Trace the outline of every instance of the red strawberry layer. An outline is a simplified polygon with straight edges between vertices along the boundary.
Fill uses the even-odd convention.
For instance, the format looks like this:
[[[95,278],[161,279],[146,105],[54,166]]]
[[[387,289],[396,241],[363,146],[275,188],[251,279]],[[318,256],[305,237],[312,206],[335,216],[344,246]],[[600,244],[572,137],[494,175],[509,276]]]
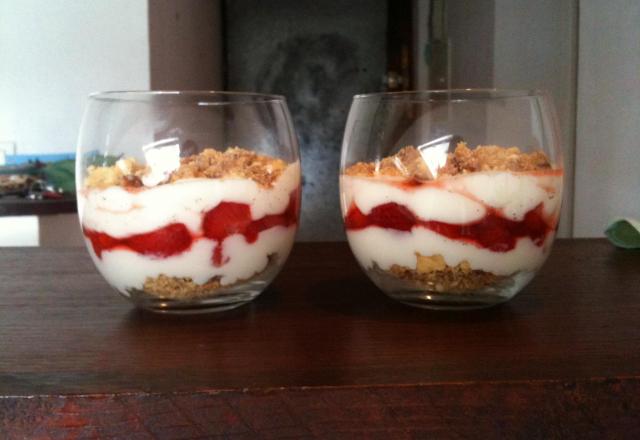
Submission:
[[[151,255],[159,257],[168,257],[182,252],[190,248],[193,240],[191,234],[183,223],[173,223],[166,226],[147,233],[133,235],[123,238],[115,238],[105,233],[84,228],[84,234],[91,242],[94,250],[97,256],[101,257],[103,251],[109,250],[118,247],[123,247],[144,255]]]
[[[245,204],[232,202],[222,202],[205,214],[202,226],[205,237],[218,241],[213,257],[214,266],[220,266],[227,262],[223,257],[221,245],[225,238],[234,234],[239,234],[243,235],[248,244],[256,241],[259,233],[276,226],[290,226],[297,222],[299,207],[299,201],[298,190],[291,194],[289,202],[284,212],[280,214],[267,215],[257,220],[252,220],[249,206]]]
[[[451,239],[464,241],[495,252],[504,252],[512,250],[519,238],[528,237],[538,246],[542,246],[548,234],[554,230],[555,225],[543,218],[543,207],[542,203],[526,213],[522,221],[516,221],[505,218],[498,210],[489,207],[483,219],[464,224],[454,224],[436,221],[425,221],[417,217],[411,210],[404,206],[396,203],[387,203],[373,208],[369,214],[363,214],[355,204],[351,205],[345,218],[345,226],[347,230],[358,230],[373,226],[401,231],[409,231],[415,227],[423,227]]]
[[[256,220],[252,220],[250,206],[246,204],[233,202],[222,202],[210,210],[204,213],[202,224],[203,236],[218,241],[212,259],[215,265],[219,266],[225,263],[222,253],[222,242],[229,236],[235,234],[243,235],[248,244],[256,241],[259,233],[276,226],[290,226],[296,224],[299,210],[299,191],[294,191],[285,210],[279,214],[268,215]],[[189,249],[196,240],[201,237],[191,233],[183,223],[173,223],[166,226],[147,233],[133,235],[121,238],[116,238],[108,234],[83,227],[83,233],[90,241],[97,256],[101,258],[103,252],[117,248],[126,249],[144,255],[163,258],[179,254]]]

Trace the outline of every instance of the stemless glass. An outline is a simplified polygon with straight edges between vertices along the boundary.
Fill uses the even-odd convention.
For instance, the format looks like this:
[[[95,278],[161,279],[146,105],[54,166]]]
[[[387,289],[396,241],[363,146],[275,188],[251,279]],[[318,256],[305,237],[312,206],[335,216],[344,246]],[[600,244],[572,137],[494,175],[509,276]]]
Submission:
[[[223,92],[107,92],[90,95],[79,135],[76,166],[78,212],[88,250],[97,268],[109,284],[139,307],[159,312],[190,313],[225,310],[247,303],[261,293],[279,272],[292,247],[298,223],[300,196],[300,171],[298,145],[284,98],[280,96]]]
[[[389,296],[409,305],[438,309],[465,309],[486,307],[509,300],[532,279],[549,254],[559,219],[563,181],[563,166],[554,111],[548,96],[538,91],[498,90],[443,90],[359,95],[354,98],[347,122],[342,149],[340,186],[342,210],[348,241],[357,260],[371,280]]]

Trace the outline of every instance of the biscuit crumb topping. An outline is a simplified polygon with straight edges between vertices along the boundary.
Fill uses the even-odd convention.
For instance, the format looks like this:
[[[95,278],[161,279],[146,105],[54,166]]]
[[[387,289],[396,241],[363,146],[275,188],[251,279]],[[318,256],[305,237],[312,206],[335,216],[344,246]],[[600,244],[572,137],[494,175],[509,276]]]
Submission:
[[[373,177],[377,176],[398,177],[420,180],[431,180],[441,177],[452,176],[483,171],[507,171],[520,172],[542,170],[551,168],[550,161],[542,151],[535,151],[531,153],[522,152],[518,147],[479,146],[474,149],[470,149],[465,142],[459,142],[453,153],[447,153],[445,165],[434,169],[428,165],[436,166],[438,164],[428,164],[418,149],[412,146],[403,147],[397,154],[382,159],[378,162],[359,162],[347,168],[343,173],[350,176]]]
[[[205,178],[217,179],[228,178],[239,178],[250,179],[264,187],[271,187],[287,167],[287,163],[280,159],[263,155],[238,147],[232,147],[223,152],[209,148],[204,149],[201,153],[180,159],[180,167],[172,172],[164,183],[171,183],[182,179]],[[150,172],[149,167],[140,164],[132,158],[118,160],[113,166],[105,167],[90,166],[85,181],[85,187],[103,189],[111,186],[132,187],[142,187],[142,178]]]
[[[283,172],[288,165],[283,160],[258,154],[245,149],[234,147],[222,152],[212,149],[205,149],[199,154],[181,159],[181,165],[170,177],[169,181],[174,182],[181,179],[192,178],[244,178],[253,180],[259,184],[266,187],[272,186],[275,181]]]
[[[136,160],[132,158],[118,160],[113,166],[105,167],[89,166],[87,176],[85,180],[85,186],[89,188],[96,188],[103,189],[112,186],[136,187],[142,185],[141,178],[147,171],[146,167],[138,164]]]

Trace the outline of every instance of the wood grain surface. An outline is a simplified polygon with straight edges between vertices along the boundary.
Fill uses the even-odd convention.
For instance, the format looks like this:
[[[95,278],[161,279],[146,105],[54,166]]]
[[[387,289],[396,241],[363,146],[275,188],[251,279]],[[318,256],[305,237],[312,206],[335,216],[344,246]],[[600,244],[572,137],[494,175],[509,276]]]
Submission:
[[[380,438],[469,437],[576,438],[640,438],[640,252],[617,250],[603,240],[560,240],[537,278],[510,303],[488,310],[468,312],[435,312],[410,308],[389,300],[371,284],[358,267],[345,243],[299,243],[274,285],[250,305],[223,314],[179,317],[155,315],[135,310],[108,287],[95,270],[85,249],[2,249],[0,257],[0,438]]]
[[[15,196],[6,196],[0,197],[0,216],[17,216],[34,215],[38,216],[71,213],[77,212],[76,200],[75,195],[66,194],[60,199],[33,200]]]

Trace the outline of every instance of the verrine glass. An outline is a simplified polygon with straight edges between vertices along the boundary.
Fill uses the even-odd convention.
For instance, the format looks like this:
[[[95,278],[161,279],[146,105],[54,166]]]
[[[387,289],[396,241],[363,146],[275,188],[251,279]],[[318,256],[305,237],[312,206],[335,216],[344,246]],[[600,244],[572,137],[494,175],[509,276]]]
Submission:
[[[549,254],[559,220],[563,181],[563,164],[553,107],[546,94],[535,91],[500,90],[446,90],[359,95],[354,98],[347,122],[342,149],[340,186],[342,211],[348,240],[355,257],[372,281],[389,296],[408,304],[427,308],[450,309],[487,307],[510,299],[532,279]]]
[[[79,136],[76,168],[78,212],[88,250],[97,268],[111,286],[139,307],[161,312],[189,313],[224,310],[244,304],[262,292],[280,270],[292,247],[298,223],[300,196],[300,170],[298,146],[284,97],[267,95],[214,92],[108,92],[90,95]]]

